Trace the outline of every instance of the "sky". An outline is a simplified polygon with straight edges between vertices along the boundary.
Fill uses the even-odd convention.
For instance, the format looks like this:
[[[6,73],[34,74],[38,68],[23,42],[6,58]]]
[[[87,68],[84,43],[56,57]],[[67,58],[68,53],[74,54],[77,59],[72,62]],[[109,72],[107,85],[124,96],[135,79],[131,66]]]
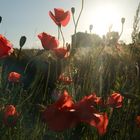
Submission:
[[[3,19],[0,25],[0,34],[4,35],[13,43],[14,47],[19,48],[19,40],[22,35],[27,36],[27,41],[24,47],[27,48],[41,48],[41,43],[37,36],[40,32],[45,32],[52,35],[57,37],[57,27],[51,19],[48,14],[49,11],[53,11],[54,8],[62,8],[66,11],[71,9],[71,7],[75,7],[76,11],[75,17],[77,17],[79,13],[81,6],[81,0],[0,0],[0,15]],[[112,30],[120,32],[121,30],[121,17],[125,17],[126,21],[124,26],[124,30],[123,34],[121,38],[124,42],[129,43],[131,42],[131,33],[133,29],[133,23],[136,10],[140,1],[138,0],[84,0],[84,7],[82,15],[80,19],[77,31],[85,32],[85,31],[89,32],[89,25],[92,24],[93,28],[92,33],[95,33],[101,36],[107,32],[110,25],[112,25]],[[74,31],[74,26],[71,18],[70,22],[67,26],[62,28],[65,38],[66,42],[71,42],[71,36]]]

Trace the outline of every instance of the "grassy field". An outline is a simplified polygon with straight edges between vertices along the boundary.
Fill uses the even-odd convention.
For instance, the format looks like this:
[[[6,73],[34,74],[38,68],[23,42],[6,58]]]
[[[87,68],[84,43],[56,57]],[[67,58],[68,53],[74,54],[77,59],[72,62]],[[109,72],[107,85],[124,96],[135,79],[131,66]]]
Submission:
[[[57,80],[55,89],[62,92],[65,88],[73,98],[74,102],[76,102],[83,98],[85,95],[89,95],[94,92],[105,100],[114,92],[118,92],[124,97],[123,104],[121,108],[106,108],[98,107],[99,112],[106,112],[108,115],[109,122],[106,133],[104,135],[100,136],[97,131],[96,128],[85,123],[80,123],[73,128],[67,129],[61,132],[57,132],[50,130],[46,124],[42,122],[41,115],[41,110],[43,105],[46,106],[55,102],[53,96],[53,92],[50,92],[48,88],[47,82],[43,85],[41,81],[43,74],[41,71],[35,76],[35,80],[32,85],[28,90],[24,90],[20,84],[14,84],[9,89],[8,85],[3,85],[3,79],[1,79],[0,92],[0,126],[0,139],[3,140],[70,140],[126,140],[138,140],[140,136],[140,129],[136,123],[135,119],[137,115],[140,115],[140,77],[139,73],[140,59],[139,47],[131,49],[131,46],[121,46],[120,50],[117,50],[114,46],[110,47],[81,48],[77,49],[74,55],[68,58],[65,62],[61,61],[62,72],[69,76],[73,79],[73,83],[69,85],[60,84]],[[11,127],[8,126],[3,123],[3,114],[5,106],[10,104],[15,105],[19,114],[18,118],[15,125]],[[43,60],[51,63],[57,59],[48,57],[45,56],[45,55],[35,59],[43,59]],[[39,101],[35,100],[40,97]],[[37,67],[40,67],[39,63]]]

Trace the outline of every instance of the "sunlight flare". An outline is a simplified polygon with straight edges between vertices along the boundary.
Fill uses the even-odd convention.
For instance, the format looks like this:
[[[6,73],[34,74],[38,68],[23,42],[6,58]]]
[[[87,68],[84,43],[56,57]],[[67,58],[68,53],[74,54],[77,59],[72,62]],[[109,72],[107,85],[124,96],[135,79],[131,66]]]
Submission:
[[[89,17],[91,17],[87,19],[90,21],[86,21],[89,23],[87,24],[93,24],[93,28],[94,32],[100,35],[106,34],[107,31],[108,33],[109,27],[112,27],[113,30],[117,30],[120,31],[121,27],[121,23],[120,21],[122,16],[119,10],[119,7],[115,6],[117,5],[109,4],[103,4],[105,5],[100,5],[96,7],[97,8],[92,10],[94,11],[90,11]]]

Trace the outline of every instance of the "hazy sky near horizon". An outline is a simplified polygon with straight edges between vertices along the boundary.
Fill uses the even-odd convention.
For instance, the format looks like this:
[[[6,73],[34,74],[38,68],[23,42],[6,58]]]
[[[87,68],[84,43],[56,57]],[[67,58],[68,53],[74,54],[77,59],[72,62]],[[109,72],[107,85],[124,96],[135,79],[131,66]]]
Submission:
[[[0,0],[0,15],[3,19],[2,24],[0,24],[0,33],[5,35],[14,45],[15,47],[19,47],[18,43],[21,36],[24,35],[27,37],[27,41],[24,47],[34,48],[41,47],[41,43],[37,37],[38,34],[42,32],[46,32],[57,37],[57,27],[51,19],[48,14],[49,10],[53,11],[54,8],[62,8],[65,10],[70,10],[72,6],[76,8],[76,13],[78,14],[80,10],[81,6],[81,0]],[[87,30],[89,33],[89,25],[92,24],[93,26],[93,31],[91,32],[98,34],[102,37],[102,35],[108,31],[108,27],[112,24],[112,30],[117,31],[121,31],[121,17],[125,17],[126,19],[124,28],[124,32],[121,39],[128,43],[131,42],[131,34],[133,26],[133,22],[137,7],[140,1],[138,0],[85,0],[84,9],[79,23],[78,30],[84,32]],[[62,28],[67,42],[71,42],[71,36],[74,32],[74,28],[73,23],[71,18],[70,22],[67,27]]]

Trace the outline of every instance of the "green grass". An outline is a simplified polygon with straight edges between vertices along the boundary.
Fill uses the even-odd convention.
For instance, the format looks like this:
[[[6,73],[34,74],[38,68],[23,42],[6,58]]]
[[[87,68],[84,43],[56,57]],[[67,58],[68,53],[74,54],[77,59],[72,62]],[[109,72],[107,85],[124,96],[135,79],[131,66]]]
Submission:
[[[0,140],[49,140],[47,139],[55,140],[73,140],[71,139],[80,140],[139,140],[140,127],[138,129],[135,123],[135,118],[140,112],[140,105],[139,101],[140,97],[140,82],[139,69],[136,64],[140,65],[140,56],[139,49],[133,51],[133,56],[129,46],[122,47],[120,51],[113,47],[107,47],[81,48],[77,49],[76,53],[65,62],[67,66],[63,67],[63,71],[74,78],[74,83],[69,86],[56,85],[60,89],[66,88],[75,100],[76,101],[80,100],[83,96],[88,95],[93,92],[105,99],[114,91],[118,91],[125,96],[123,107],[119,109],[115,109],[111,113],[109,109],[105,110],[109,116],[109,123],[107,131],[104,136],[100,136],[95,128],[83,123],[79,124],[77,127],[60,132],[54,132],[49,130],[47,126],[41,120],[39,109],[37,107],[36,103],[35,98],[38,93],[43,93],[41,94],[45,96],[40,96],[41,103],[47,105],[53,102],[50,95],[48,97],[47,81],[45,86],[39,84],[42,76],[41,70],[36,77],[36,79],[33,84],[29,91],[25,91],[18,85],[13,85],[13,88],[9,90],[7,88],[3,89],[1,85],[0,96],[0,109],[2,114],[2,107],[8,104],[12,104],[16,105],[18,112],[20,112],[20,116],[15,127],[9,128],[4,125],[2,119],[2,115],[0,121]],[[138,99],[127,98],[126,94],[134,96],[135,95]]]

